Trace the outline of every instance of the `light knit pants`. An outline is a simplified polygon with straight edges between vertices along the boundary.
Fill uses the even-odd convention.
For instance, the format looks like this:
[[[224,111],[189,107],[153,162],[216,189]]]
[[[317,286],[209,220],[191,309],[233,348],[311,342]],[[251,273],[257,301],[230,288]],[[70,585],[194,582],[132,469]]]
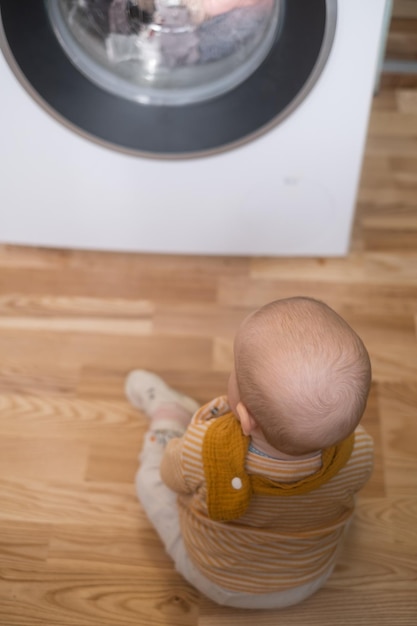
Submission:
[[[138,497],[149,519],[158,533],[164,545],[167,552],[173,560],[177,571],[192,585],[203,594],[218,604],[239,608],[258,609],[284,608],[298,603],[305,599],[321,588],[330,575],[332,570],[328,571],[318,579],[310,583],[285,591],[263,594],[251,594],[227,590],[212,582],[200,573],[187,554],[181,533],[177,503],[177,495],[162,482],[159,469],[165,446],[148,432],[145,437],[144,445],[140,458],[141,464],[136,476],[136,486]]]

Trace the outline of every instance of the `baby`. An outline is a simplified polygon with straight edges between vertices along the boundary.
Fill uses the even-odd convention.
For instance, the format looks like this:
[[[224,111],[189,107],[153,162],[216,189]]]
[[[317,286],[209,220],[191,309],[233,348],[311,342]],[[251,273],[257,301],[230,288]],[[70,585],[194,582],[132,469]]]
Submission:
[[[263,307],[244,320],[237,332],[234,345],[234,367],[229,380],[228,397],[220,397],[201,408],[192,400],[171,389],[156,375],[142,371],[132,372],[127,379],[126,392],[133,405],[143,410],[150,417],[150,429],[146,435],[137,480],[137,489],[140,500],[180,573],[200,591],[218,603],[241,608],[281,608],[300,602],[323,586],[334,568],[339,546],[353,513],[355,495],[367,481],[372,471],[372,441],[359,424],[365,408],[371,380],[371,368],[368,354],[360,338],[344,320],[324,303],[309,298],[297,297],[273,302]]]

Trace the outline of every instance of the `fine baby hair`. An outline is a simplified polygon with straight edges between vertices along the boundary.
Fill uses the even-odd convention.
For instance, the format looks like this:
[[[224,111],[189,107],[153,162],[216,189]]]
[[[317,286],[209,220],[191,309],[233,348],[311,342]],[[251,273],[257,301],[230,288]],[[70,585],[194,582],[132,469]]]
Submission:
[[[302,455],[335,445],[353,432],[360,420],[365,409],[371,381],[371,366],[368,353],[361,339],[343,318],[323,302],[308,297],[295,297],[274,301],[264,306],[245,319],[238,330],[235,341],[235,373],[240,400],[261,430],[267,442],[282,452],[291,455]]]

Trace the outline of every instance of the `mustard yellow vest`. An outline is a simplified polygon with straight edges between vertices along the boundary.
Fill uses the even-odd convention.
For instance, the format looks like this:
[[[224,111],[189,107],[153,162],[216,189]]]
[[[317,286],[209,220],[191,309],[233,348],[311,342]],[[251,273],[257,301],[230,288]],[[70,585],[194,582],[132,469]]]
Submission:
[[[277,482],[258,475],[248,475],[245,470],[245,461],[251,437],[244,436],[239,422],[234,414],[230,412],[213,420],[206,433],[203,442],[203,462],[207,488],[207,502],[209,518],[219,521],[230,521],[243,515],[248,507],[253,493],[274,496],[288,496],[305,494],[320,487],[337,474],[350,458],[354,444],[354,434],[335,446],[322,451],[322,467],[314,473],[300,480],[290,483]]]

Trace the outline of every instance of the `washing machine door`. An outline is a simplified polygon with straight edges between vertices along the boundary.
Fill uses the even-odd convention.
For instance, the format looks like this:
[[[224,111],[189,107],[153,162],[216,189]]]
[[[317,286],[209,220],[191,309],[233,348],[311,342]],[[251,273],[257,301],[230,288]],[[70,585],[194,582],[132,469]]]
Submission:
[[[280,122],[298,106],[313,87],[325,65],[332,46],[336,25],[337,0],[28,0],[22,3],[15,0],[1,0],[1,47],[10,65],[28,90],[48,111],[70,127],[94,140],[120,150],[151,157],[194,157],[232,148],[255,138]]]

